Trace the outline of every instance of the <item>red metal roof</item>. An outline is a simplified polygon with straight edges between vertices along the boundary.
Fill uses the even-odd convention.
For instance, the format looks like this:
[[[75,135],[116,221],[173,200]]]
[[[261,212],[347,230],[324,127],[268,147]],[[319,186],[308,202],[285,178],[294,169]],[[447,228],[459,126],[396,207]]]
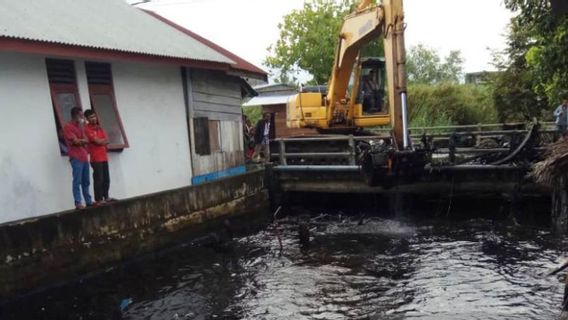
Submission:
[[[259,68],[247,61],[209,40],[208,40],[197,34],[152,11],[141,9],[145,12],[154,17],[191,37],[209,47],[217,51],[237,63],[229,65],[231,69],[245,74],[243,75],[267,81],[267,72]]]

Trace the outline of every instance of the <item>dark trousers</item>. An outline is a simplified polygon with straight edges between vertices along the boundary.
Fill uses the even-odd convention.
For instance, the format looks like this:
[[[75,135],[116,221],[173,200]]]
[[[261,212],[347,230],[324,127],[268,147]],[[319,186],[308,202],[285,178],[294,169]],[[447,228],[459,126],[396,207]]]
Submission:
[[[93,169],[94,193],[95,201],[100,201],[104,199],[109,199],[108,193],[110,185],[110,180],[109,173],[108,162],[90,162]]]

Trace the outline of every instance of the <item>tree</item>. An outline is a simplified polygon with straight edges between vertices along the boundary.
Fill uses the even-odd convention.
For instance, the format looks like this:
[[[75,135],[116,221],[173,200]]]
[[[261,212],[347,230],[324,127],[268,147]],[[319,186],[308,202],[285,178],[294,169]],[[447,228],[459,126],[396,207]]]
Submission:
[[[504,62],[499,66],[502,72],[496,81],[495,102],[500,111],[501,118],[508,119],[539,117],[549,113],[550,105],[560,100],[568,88],[568,57],[565,52],[568,45],[568,21],[565,10],[561,10],[564,6],[557,0],[550,1],[538,0],[504,0],[506,7],[518,13],[512,18],[509,32],[507,48],[504,53]],[[558,8],[557,12],[551,9]]]
[[[407,74],[409,83],[426,84],[434,84],[446,82],[453,83],[458,83],[463,73],[463,64],[464,60],[461,55],[461,51],[451,51],[447,57],[442,61],[437,51],[420,44],[412,47],[407,55]]]
[[[280,37],[277,42],[269,47],[269,55],[265,60],[264,64],[271,68],[280,69],[280,74],[299,69],[309,72],[313,77],[310,84],[321,84],[326,83],[331,73],[340,29],[345,15],[352,11],[357,0],[310,0],[305,2],[302,10],[295,10],[285,16],[283,21],[278,26],[280,33]],[[382,42],[376,41],[363,49],[363,55],[382,56]]]

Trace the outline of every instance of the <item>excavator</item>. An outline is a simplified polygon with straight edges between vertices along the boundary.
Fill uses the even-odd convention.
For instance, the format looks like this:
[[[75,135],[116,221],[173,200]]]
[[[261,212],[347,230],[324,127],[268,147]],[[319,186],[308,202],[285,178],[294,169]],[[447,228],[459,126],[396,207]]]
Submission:
[[[389,176],[405,174],[422,169],[426,159],[426,153],[414,148],[408,134],[406,85],[403,0],[383,0],[381,4],[373,4],[371,0],[362,0],[354,11],[345,18],[340,32],[332,71],[326,94],[315,92],[300,92],[289,99],[287,106],[287,126],[291,128],[315,128],[321,133],[352,133],[367,127],[391,125],[392,129],[390,139],[386,139],[375,145],[363,146],[360,151],[360,164],[369,184],[375,184],[379,181],[386,181]],[[381,37],[384,39],[384,58],[369,58],[361,57],[361,49],[370,42]]]
[[[317,128],[321,133],[334,132],[351,132],[359,128],[381,126],[392,124],[394,137],[398,145],[407,148],[410,142],[406,134],[406,86],[403,0],[385,0],[379,5],[372,4],[370,0],[362,0],[354,12],[345,17],[340,33],[333,67],[326,96],[316,92],[305,92],[297,94],[290,99],[287,106],[287,125],[291,128]],[[384,37],[385,59],[360,57],[361,48],[382,36]],[[373,90],[365,90],[365,78],[372,80],[379,85]],[[383,107],[383,100],[388,100],[388,109]],[[388,97],[384,98],[385,79]],[[376,105],[367,106],[368,102]]]

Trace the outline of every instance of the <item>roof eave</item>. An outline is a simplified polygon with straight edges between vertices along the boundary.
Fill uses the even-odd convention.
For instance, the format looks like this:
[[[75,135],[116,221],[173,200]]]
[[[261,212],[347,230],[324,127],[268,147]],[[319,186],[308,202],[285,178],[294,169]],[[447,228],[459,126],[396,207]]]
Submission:
[[[210,61],[161,56],[114,50],[78,46],[49,42],[23,39],[0,36],[0,51],[6,51],[39,54],[51,56],[109,61],[118,61],[148,63],[169,64],[203,69],[222,70],[226,71],[230,70],[230,65],[225,63]]]

